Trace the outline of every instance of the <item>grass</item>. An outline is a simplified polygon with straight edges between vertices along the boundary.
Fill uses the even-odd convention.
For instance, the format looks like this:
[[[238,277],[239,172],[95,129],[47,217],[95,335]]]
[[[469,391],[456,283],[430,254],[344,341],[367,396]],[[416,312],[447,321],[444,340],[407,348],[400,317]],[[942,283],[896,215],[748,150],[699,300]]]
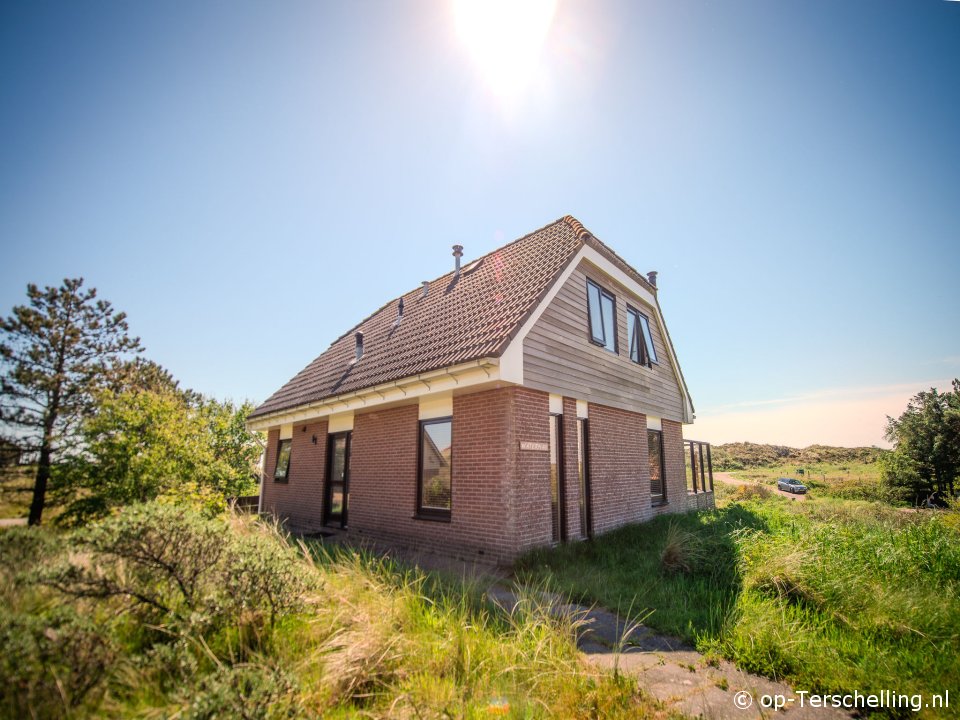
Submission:
[[[791,477],[800,479],[814,494],[842,499],[890,502],[891,498],[890,491],[882,484],[880,464],[873,462],[861,462],[853,461],[837,463],[816,463],[803,466],[804,474],[797,473],[799,466],[795,463],[787,463],[761,467],[755,467],[732,471],[732,475],[738,479],[755,481],[774,487],[779,477]]]
[[[488,603],[479,585],[403,568],[387,560],[309,542],[292,545],[275,527],[233,516],[227,524],[184,511],[168,512],[149,510],[141,533],[136,519],[113,519],[115,530],[65,534],[38,528],[0,529],[0,642],[6,649],[0,661],[0,715],[85,718],[160,717],[202,718],[235,717],[415,718],[664,717],[668,714],[639,690],[635,679],[591,668],[580,658],[573,640],[577,619],[552,616],[536,591],[524,593],[510,613]],[[286,611],[266,616],[260,608],[217,587],[220,576],[236,582],[236,570],[208,577],[211,567],[193,545],[215,555],[221,543],[226,548],[248,548],[249,557],[234,558],[231,566],[274,570],[278,579],[293,571],[298,583],[282,582],[272,590],[249,586],[277,608],[276,588],[291,596],[280,598]],[[156,553],[163,556],[163,563],[140,562]],[[188,604],[180,581],[190,577]]]
[[[532,581],[549,583],[586,602],[597,602],[634,618],[649,612],[646,625],[691,641],[703,652],[728,658],[743,669],[791,682],[798,688],[824,692],[893,690],[910,693],[956,692],[960,674],[960,523],[955,513],[906,513],[878,503],[822,498],[800,502],[736,490],[717,511],[655,519],[649,523],[623,528],[590,542],[532,553],[521,562],[520,571]]]
[[[32,496],[34,481],[34,467],[5,467],[0,469],[0,518],[20,518],[28,516]]]

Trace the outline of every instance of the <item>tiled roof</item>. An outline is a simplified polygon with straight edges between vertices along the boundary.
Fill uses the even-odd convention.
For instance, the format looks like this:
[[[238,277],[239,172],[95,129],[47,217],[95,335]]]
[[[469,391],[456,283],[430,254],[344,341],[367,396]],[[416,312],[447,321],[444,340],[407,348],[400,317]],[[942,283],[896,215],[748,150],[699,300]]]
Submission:
[[[250,417],[257,417],[460,363],[500,355],[585,241],[614,253],[593,238],[577,220],[568,215],[474,261],[466,263],[456,281],[453,271],[431,282],[425,298],[420,287],[403,295],[404,310],[402,322],[396,325],[399,298],[392,300],[333,342],[329,348],[257,408]],[[354,365],[356,331],[364,333],[364,354]]]

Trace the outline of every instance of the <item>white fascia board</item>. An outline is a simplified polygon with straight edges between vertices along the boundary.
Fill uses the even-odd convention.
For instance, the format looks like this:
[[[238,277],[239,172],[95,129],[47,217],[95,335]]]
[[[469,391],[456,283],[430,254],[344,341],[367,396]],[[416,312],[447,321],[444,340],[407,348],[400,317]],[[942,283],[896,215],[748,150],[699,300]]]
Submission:
[[[279,426],[290,425],[349,411],[362,410],[400,401],[417,399],[421,396],[461,389],[502,379],[500,373],[500,362],[498,358],[485,358],[447,367],[352,392],[269,414],[247,421],[246,425],[249,430],[264,431]]]
[[[500,357],[501,379],[523,385],[523,341],[579,265],[587,250],[588,246],[583,246],[569,263],[565,269],[550,288],[546,295],[521,327]]]

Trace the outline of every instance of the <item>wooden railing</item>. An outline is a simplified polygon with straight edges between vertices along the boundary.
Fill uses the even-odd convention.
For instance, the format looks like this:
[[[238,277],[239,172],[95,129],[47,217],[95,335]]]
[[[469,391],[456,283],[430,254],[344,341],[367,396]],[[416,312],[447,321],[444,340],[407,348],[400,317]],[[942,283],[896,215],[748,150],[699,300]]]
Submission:
[[[713,482],[711,448],[709,443],[693,440],[684,440],[686,472],[688,491],[695,493],[702,492],[713,492]]]

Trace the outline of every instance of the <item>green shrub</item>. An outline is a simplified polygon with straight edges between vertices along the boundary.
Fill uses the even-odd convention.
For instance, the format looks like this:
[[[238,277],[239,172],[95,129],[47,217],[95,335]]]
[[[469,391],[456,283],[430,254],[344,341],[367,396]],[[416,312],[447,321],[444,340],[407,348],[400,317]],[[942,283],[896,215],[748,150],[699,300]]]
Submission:
[[[242,720],[275,720],[297,716],[295,685],[287,674],[277,668],[256,664],[242,664],[233,666],[223,666],[207,676],[190,692],[190,698],[182,716],[186,720],[217,720],[221,718],[236,718]]]
[[[83,617],[70,607],[60,607],[44,615],[15,614],[4,611],[0,613],[0,688],[0,713],[6,717],[48,717],[66,714],[101,689],[103,679],[115,655],[115,648],[89,618]]]
[[[41,574],[41,581],[67,595],[106,603],[134,616],[140,622],[170,633],[205,632],[218,627],[256,623],[259,619],[274,623],[278,615],[296,609],[306,588],[305,574],[297,571],[298,554],[277,534],[235,532],[223,517],[209,518],[194,509],[156,503],[129,507],[120,513],[70,536],[71,554]]]

